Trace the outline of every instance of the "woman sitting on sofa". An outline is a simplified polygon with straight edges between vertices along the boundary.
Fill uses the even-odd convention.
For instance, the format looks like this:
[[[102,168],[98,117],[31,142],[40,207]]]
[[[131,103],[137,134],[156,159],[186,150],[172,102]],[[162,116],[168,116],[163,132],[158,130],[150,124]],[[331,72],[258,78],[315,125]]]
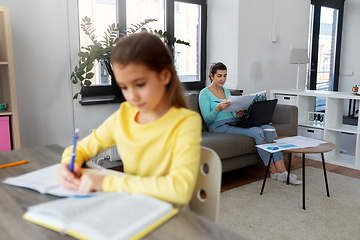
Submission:
[[[199,95],[199,104],[202,115],[211,132],[217,132],[239,134],[248,136],[254,139],[257,145],[262,144],[263,138],[260,137],[260,133],[266,128],[274,128],[269,125],[263,125],[259,127],[244,128],[228,125],[226,123],[242,117],[245,111],[241,110],[234,112],[223,112],[231,103],[226,99],[231,95],[229,91],[222,86],[226,83],[227,69],[225,65],[219,61],[211,65],[209,72],[209,76],[211,85],[202,90]],[[277,152],[273,154],[274,163],[273,161],[270,165],[270,176],[279,181],[286,181],[288,173],[285,167],[282,152]],[[264,150],[257,148],[258,154],[263,161],[266,167],[269,160],[270,154]],[[289,179],[291,184],[297,185],[303,183],[297,179],[297,176],[291,173]]]

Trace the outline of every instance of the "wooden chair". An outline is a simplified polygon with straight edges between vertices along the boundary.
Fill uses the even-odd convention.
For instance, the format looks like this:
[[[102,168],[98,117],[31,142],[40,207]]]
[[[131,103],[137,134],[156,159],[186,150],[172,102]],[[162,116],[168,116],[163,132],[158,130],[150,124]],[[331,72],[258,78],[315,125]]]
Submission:
[[[219,205],[221,187],[222,167],[221,160],[216,152],[210,148],[202,147],[201,152],[201,159],[199,172],[198,177],[191,201],[190,200],[189,206],[191,210],[215,222],[216,224],[218,215]]]

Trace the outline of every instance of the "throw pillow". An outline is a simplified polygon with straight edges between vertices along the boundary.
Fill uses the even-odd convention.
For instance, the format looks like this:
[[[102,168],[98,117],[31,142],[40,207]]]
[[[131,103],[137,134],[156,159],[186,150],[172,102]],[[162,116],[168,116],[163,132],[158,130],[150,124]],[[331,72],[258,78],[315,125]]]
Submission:
[[[244,114],[242,118],[240,119],[248,119],[252,108],[252,106],[254,102],[265,101],[267,100],[266,95],[266,90],[262,91],[255,93],[249,95],[256,95],[254,99],[250,105],[248,109],[244,110]]]

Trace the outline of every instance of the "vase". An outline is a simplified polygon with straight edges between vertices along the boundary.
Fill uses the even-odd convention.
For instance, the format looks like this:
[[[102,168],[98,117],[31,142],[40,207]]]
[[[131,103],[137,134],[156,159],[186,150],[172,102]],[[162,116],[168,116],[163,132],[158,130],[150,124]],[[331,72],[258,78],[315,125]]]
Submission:
[[[123,99],[124,99],[122,92],[116,81],[114,76],[112,74],[111,79],[111,86],[114,94],[116,98]]]

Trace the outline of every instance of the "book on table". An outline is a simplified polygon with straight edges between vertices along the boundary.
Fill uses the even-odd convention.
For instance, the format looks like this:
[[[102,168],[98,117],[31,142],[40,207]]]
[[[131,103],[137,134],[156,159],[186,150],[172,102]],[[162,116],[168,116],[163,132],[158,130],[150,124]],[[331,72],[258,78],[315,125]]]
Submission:
[[[123,239],[140,239],[146,235],[176,214],[179,210],[171,204],[147,195],[139,194],[130,194],[126,192],[117,192],[82,198],[76,197],[70,197],[43,203],[29,207],[23,218],[29,221],[56,231],[67,234],[76,238],[81,239],[114,240]]]

